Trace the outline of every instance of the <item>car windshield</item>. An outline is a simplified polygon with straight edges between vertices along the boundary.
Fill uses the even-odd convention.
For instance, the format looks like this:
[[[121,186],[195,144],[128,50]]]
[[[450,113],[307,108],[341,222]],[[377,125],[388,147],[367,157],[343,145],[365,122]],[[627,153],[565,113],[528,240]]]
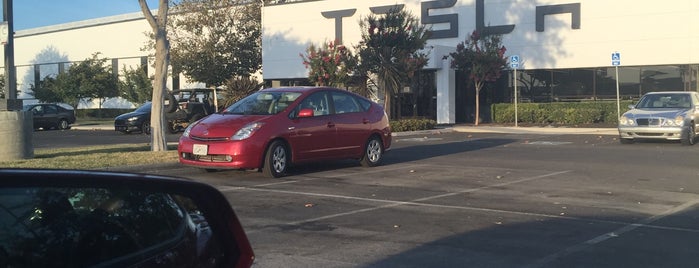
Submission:
[[[136,109],[135,112],[139,112],[146,113],[151,111],[151,102],[147,102],[149,103],[146,103]]]
[[[279,113],[285,109],[302,94],[298,92],[257,92],[235,103],[224,110],[224,114],[258,115],[271,115]]]
[[[636,108],[645,109],[670,108],[691,108],[691,102],[689,94],[651,94],[645,96],[640,100],[636,106]]]

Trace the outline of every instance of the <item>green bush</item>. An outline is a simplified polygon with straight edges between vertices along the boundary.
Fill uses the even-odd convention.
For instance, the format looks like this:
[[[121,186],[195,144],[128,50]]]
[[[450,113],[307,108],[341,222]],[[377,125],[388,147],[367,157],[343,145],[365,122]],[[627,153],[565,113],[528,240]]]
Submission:
[[[436,121],[429,119],[400,119],[402,120],[390,121],[391,131],[396,132],[412,131],[425,130],[433,129],[436,125]]]
[[[616,102],[602,101],[596,102],[568,102],[546,103],[520,103],[517,108],[518,122],[521,123],[544,124],[559,124],[563,125],[600,123],[613,124],[618,123]],[[493,123],[514,123],[515,119],[515,111],[514,104],[504,103],[506,104],[492,104]],[[634,103],[631,101],[622,101],[620,104],[622,113],[627,110],[627,106]]]

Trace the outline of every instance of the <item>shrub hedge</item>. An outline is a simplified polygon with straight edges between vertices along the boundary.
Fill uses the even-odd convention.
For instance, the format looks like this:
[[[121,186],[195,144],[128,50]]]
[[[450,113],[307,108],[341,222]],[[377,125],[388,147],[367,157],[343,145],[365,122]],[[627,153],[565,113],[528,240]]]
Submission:
[[[433,129],[436,125],[436,121],[431,119],[402,119],[400,120],[390,121],[391,132],[398,132],[411,131],[426,130]]]
[[[616,101],[599,101],[597,102],[567,102],[545,103],[522,103],[518,104],[518,123],[546,124],[561,124],[565,125],[574,124],[580,124],[603,123],[618,124]],[[502,104],[494,104],[491,106],[492,118],[494,123],[514,123],[515,119],[515,115],[514,104],[508,103]],[[622,113],[628,110],[628,105],[635,103],[629,100],[625,100],[620,103]]]

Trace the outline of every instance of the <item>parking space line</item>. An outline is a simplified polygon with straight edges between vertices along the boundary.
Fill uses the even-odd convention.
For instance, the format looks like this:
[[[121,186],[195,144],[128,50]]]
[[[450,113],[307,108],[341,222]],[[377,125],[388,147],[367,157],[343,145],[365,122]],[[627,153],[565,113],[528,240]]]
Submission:
[[[503,213],[511,213],[524,214],[534,216],[548,217],[551,215],[542,214],[515,212],[500,210],[476,208],[459,206],[451,206],[420,203],[419,202],[466,193],[470,193],[490,188],[499,187],[524,182],[550,177],[571,172],[570,170],[549,173],[537,176],[529,177],[513,181],[500,183],[476,188],[468,189],[456,192],[420,198],[409,201],[404,201],[384,200],[368,198],[356,197],[339,195],[292,191],[283,190],[267,189],[248,187],[234,188],[228,190],[245,190],[289,194],[342,199],[355,200],[370,202],[389,203],[385,205],[339,213],[308,219],[285,223],[288,225],[296,225],[304,223],[313,222],[327,219],[356,214],[404,205],[408,205],[436,207],[480,210],[495,211]],[[255,229],[250,232],[255,232]]]
[[[673,228],[651,225],[654,222],[668,216],[678,213],[698,204],[699,204],[699,199],[695,199],[661,213],[634,223],[627,224],[611,232],[606,233],[572,246],[540,259],[529,265],[525,266],[531,268],[548,266],[552,262],[562,257],[585,250],[611,238],[615,238],[639,228],[647,227],[648,228],[690,232],[699,233],[699,230],[680,228]]]

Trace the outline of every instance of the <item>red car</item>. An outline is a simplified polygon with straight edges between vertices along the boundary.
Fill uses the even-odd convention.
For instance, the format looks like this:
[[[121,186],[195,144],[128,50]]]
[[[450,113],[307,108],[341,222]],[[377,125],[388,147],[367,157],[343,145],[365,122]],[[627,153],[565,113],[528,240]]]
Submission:
[[[391,147],[391,133],[388,118],[382,107],[376,103],[348,91],[329,87],[292,87],[288,88],[273,88],[261,90],[237,102],[219,113],[213,114],[187,127],[179,141],[178,151],[180,163],[209,170],[224,169],[261,169],[267,177],[282,177],[291,164],[339,159],[358,159],[363,166],[371,167],[379,164],[383,155]]]

